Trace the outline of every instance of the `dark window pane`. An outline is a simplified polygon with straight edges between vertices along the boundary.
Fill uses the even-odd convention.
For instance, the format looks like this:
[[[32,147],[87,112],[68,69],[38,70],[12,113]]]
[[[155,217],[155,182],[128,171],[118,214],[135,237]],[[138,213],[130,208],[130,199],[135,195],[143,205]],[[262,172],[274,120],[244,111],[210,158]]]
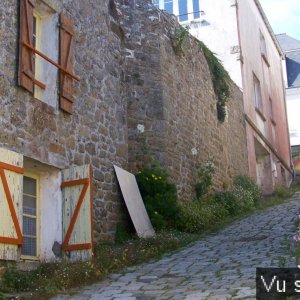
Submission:
[[[199,0],[193,0],[193,5],[194,19],[200,18],[200,11]]]
[[[165,9],[168,13],[173,14],[173,0],[164,0],[164,11]]]
[[[188,11],[187,6],[187,0],[180,0],[178,1],[179,9],[179,21],[187,21],[188,19],[188,14],[187,16]]]
[[[26,194],[34,196],[36,196],[36,181],[35,179],[24,176],[23,181],[23,193]]]
[[[26,237],[24,235],[23,240],[22,251],[22,255],[35,256],[37,255],[36,246],[36,238],[32,238]]]

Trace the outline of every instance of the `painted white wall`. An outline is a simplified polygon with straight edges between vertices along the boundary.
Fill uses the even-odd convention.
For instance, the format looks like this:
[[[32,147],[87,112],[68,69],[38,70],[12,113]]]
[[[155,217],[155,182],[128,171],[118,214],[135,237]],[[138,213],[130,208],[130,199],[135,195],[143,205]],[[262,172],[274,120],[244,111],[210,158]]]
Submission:
[[[200,12],[200,19],[194,19],[193,13],[188,15],[188,21],[181,22],[181,26],[189,26],[189,31],[193,36],[202,41],[212,50],[221,61],[235,83],[242,89],[242,79],[240,61],[240,51],[238,35],[236,9],[236,0],[200,0],[199,4]],[[178,0],[173,0],[173,14],[177,16],[179,14],[178,7]],[[164,9],[164,0],[153,1],[160,9]],[[188,13],[193,12],[192,0],[187,0],[188,9]]]
[[[238,35],[236,11],[235,1],[229,0],[200,0],[200,10],[203,11],[200,20],[196,20],[189,22],[184,22],[183,25],[185,24],[190,26],[190,33],[198,39],[204,42],[217,56],[222,62],[225,68],[235,83],[242,89],[242,79],[240,61],[240,52]]]
[[[300,145],[300,87],[298,88],[294,88],[286,89],[286,93],[287,111],[290,136],[290,138],[291,146]]]

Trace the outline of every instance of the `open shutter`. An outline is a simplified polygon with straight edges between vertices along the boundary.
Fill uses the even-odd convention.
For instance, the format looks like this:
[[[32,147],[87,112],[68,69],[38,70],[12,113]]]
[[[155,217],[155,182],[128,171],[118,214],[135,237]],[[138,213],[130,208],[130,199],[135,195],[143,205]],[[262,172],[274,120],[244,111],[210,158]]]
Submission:
[[[73,23],[72,19],[64,15],[60,15],[60,65],[64,68],[71,73],[73,73],[73,35],[74,37]],[[60,71],[60,107],[62,110],[71,114],[72,113],[73,97],[73,80],[67,73]]]
[[[22,245],[22,236],[20,222],[22,214],[22,207],[23,167],[23,157],[21,154],[0,148],[0,259],[7,260],[18,260],[18,245]]]
[[[19,82],[19,85],[23,87],[30,92],[33,93],[34,89],[34,84],[33,86],[34,78],[34,54],[29,48],[24,46],[23,41],[32,46],[33,40],[33,11],[35,4],[35,0],[20,0],[20,33],[19,56],[19,74],[18,78]]]
[[[73,166],[70,168],[62,171],[62,176],[63,180],[61,185],[63,192],[63,245],[62,247],[64,251],[70,251],[70,256],[71,260],[83,260],[91,258],[93,251],[93,230],[91,180],[92,180],[91,169],[91,165],[86,165],[82,166]]]

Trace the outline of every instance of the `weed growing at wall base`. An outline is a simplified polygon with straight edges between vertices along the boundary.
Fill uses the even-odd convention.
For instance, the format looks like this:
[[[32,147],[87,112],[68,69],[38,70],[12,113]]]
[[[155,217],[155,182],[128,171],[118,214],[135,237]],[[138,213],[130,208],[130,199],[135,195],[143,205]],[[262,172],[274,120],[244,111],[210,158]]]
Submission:
[[[198,180],[195,186],[197,199],[200,199],[208,193],[210,188],[211,188],[213,180],[213,176],[215,172],[215,168],[214,163],[210,160],[206,161],[208,162],[198,164],[197,169]]]
[[[261,198],[261,194],[258,187],[251,178],[244,176],[240,176],[235,179],[234,187],[231,191],[219,192],[213,194],[207,195],[208,190],[212,183],[213,167],[206,163],[200,166],[200,181],[196,186],[196,190],[198,186],[197,200],[180,204],[180,214],[178,226],[179,229],[188,232],[199,232],[215,226],[215,225],[233,217],[238,216],[255,209],[255,203],[258,203]]]
[[[136,177],[138,185],[151,221],[155,229],[159,230],[165,228],[170,228],[175,227],[175,223],[178,218],[179,210],[177,202],[177,195],[176,186],[168,181],[168,175],[158,164],[154,164],[150,167],[147,167],[137,174]]]
[[[161,232],[156,234],[156,237],[149,239],[140,239],[136,238],[127,240],[121,244],[105,243],[103,242],[96,245],[94,258],[90,261],[72,263],[65,261],[58,263],[41,264],[35,271],[25,272],[20,271],[13,267],[7,269],[2,279],[0,277],[0,299],[28,299],[34,299],[38,300],[42,299],[46,299],[60,291],[64,291],[72,287],[78,287],[79,285],[88,284],[99,281],[112,272],[117,272],[126,267],[134,265],[154,259],[158,259],[165,253],[178,249],[191,243],[199,239],[199,235],[190,234],[175,232]]]

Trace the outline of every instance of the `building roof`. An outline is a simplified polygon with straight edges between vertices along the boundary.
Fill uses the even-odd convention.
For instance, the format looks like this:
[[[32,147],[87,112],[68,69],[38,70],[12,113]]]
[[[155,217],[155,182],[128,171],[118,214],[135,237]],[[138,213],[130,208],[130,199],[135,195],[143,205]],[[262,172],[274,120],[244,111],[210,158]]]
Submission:
[[[278,34],[276,37],[285,54],[286,58],[287,80],[288,78],[288,87],[292,88],[296,87],[300,87],[300,41],[297,40],[291,37],[284,33],[285,34]]]
[[[264,11],[259,1],[260,0],[254,0],[255,3],[259,11],[266,26],[268,31],[269,31],[271,37],[280,56],[283,58],[284,56],[282,49],[279,44],[277,40],[273,30]]]
[[[277,34],[276,37],[281,47],[284,52],[291,50],[299,49],[300,51],[300,41],[297,40],[291,37],[285,33],[281,33],[283,34]]]

